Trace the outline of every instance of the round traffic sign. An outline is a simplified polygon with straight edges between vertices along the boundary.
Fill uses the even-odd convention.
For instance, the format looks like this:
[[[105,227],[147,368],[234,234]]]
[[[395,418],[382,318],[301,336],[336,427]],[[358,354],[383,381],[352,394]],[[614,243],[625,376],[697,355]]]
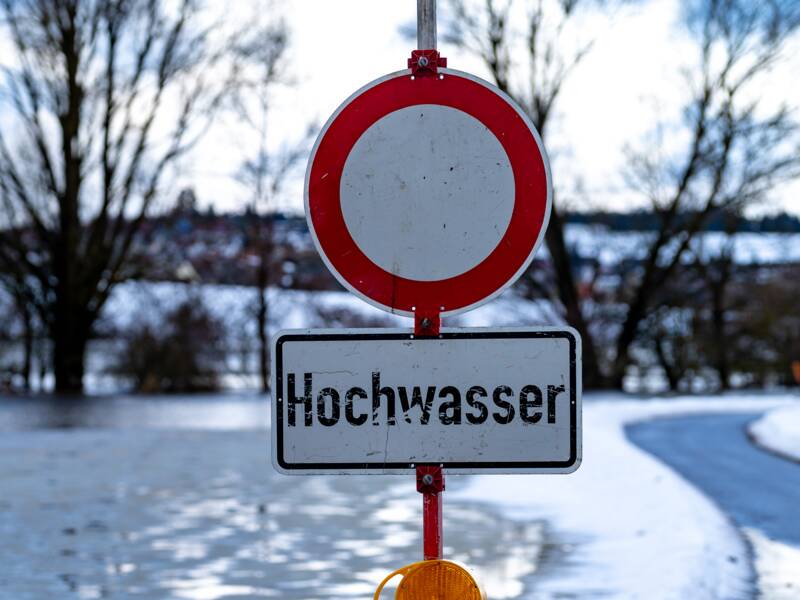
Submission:
[[[464,312],[496,296],[522,274],[543,238],[550,212],[552,192],[549,165],[540,137],[525,114],[507,95],[483,80],[456,70],[439,69],[439,76],[412,77],[409,70],[394,73],[369,83],[346,100],[328,120],[314,145],[306,173],[305,189],[306,217],[315,243],[328,268],[347,289],[381,309],[411,317],[416,313],[449,315]]]

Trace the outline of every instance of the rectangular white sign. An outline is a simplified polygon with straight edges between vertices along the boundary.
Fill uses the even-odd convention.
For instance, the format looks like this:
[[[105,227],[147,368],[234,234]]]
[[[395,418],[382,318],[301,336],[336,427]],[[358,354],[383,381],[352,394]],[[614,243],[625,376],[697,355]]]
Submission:
[[[581,369],[580,338],[574,330],[543,328],[506,329],[452,329],[444,329],[438,338],[415,338],[409,329],[293,330],[279,332],[274,340],[272,424],[273,462],[277,470],[285,474],[402,473],[421,465],[441,465],[450,473],[570,473],[579,467],[581,453]]]

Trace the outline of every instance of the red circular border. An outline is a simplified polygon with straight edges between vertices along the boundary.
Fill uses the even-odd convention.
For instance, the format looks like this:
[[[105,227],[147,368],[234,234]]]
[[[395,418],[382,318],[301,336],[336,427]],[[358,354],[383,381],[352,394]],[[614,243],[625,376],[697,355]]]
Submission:
[[[392,77],[364,90],[344,105],[323,131],[312,156],[306,183],[308,218],[320,252],[327,260],[340,281],[390,311],[412,313],[451,313],[475,304],[497,292],[512,280],[531,255],[548,215],[548,176],[541,150],[528,123],[506,99],[486,86],[447,71],[444,78],[426,77],[412,79],[405,73]],[[508,155],[515,182],[514,208],[506,233],[496,247],[481,263],[459,275],[438,281],[417,281],[392,274],[371,261],[356,244],[348,231],[341,208],[340,182],[345,162],[356,142],[371,125],[389,113],[417,104],[437,104],[461,110],[483,123],[496,137]]]

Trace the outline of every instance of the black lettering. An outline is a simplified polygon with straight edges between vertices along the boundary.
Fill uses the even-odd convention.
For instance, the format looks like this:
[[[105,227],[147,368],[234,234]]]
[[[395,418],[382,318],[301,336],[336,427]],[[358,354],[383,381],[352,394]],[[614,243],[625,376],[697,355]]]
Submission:
[[[368,417],[367,412],[355,417],[354,410],[354,404],[353,400],[355,396],[361,399],[367,399],[368,397],[366,391],[358,387],[354,387],[347,392],[345,398],[345,410],[346,420],[351,424],[357,426],[363,425],[367,421]]]
[[[453,398],[450,402],[443,402],[439,408],[439,418],[442,425],[461,425],[461,393],[456,387],[450,386],[446,386],[440,390],[439,397],[443,398],[449,395]],[[453,411],[449,415],[448,411]]]
[[[514,419],[515,413],[513,405],[509,402],[501,398],[501,396],[513,396],[513,391],[509,386],[501,385],[494,389],[493,394],[493,401],[498,408],[505,410],[505,413],[494,412],[492,416],[497,423],[502,424],[508,424]]]
[[[288,397],[286,401],[288,408],[288,426],[292,427],[296,425],[295,405],[302,403],[304,410],[304,425],[308,427],[312,425],[313,398],[312,397],[312,373],[304,373],[304,396],[299,398],[295,394],[295,373],[288,373]]]
[[[537,423],[541,420],[542,414],[540,410],[529,413],[530,408],[542,408],[542,392],[536,385],[526,385],[520,390],[519,397],[520,417],[524,423],[533,424]],[[533,394],[534,400],[528,400],[529,394]]]
[[[386,397],[387,403],[387,425],[396,425],[395,408],[395,393],[393,389],[389,387],[380,387],[380,372],[372,372],[372,421],[375,426],[379,425],[379,413],[381,396]]]
[[[487,391],[482,386],[473,386],[467,391],[466,398],[467,404],[472,408],[477,408],[480,412],[476,415],[469,412],[465,414],[467,421],[471,424],[482,424],[488,419],[488,410],[487,405],[474,397],[479,396],[485,398],[488,396]]]
[[[340,416],[340,399],[338,391],[333,388],[327,387],[320,391],[317,398],[317,417],[321,425],[328,427],[334,426],[338,423]],[[331,398],[332,404],[331,415],[329,418],[326,414],[325,399],[327,397]]]
[[[427,387],[425,399],[423,405],[422,391],[418,385],[412,388],[412,397],[409,403],[407,388],[403,386],[398,386],[398,393],[402,410],[407,423],[412,423],[412,419],[408,413],[413,407],[419,407],[422,413],[420,421],[420,424],[425,425],[429,423],[430,413],[436,390],[435,386],[431,386]]]
[[[548,385],[547,396],[548,423],[552,424],[556,423],[556,397],[561,393],[565,392],[565,386],[563,385],[556,386]]]

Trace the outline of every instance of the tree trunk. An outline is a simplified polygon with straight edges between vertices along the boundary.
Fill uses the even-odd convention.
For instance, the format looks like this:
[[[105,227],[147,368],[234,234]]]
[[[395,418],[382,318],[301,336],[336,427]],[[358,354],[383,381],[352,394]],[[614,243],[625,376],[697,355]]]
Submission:
[[[261,217],[256,214],[254,218],[258,219],[256,246],[260,251],[260,258],[256,278],[256,284],[258,296],[257,313],[257,324],[259,347],[259,367],[262,391],[267,394],[270,390],[270,367],[268,325],[268,309],[267,290],[269,282],[269,271],[272,253],[272,229],[271,224],[266,227],[262,225]]]
[[[570,258],[566,245],[563,230],[563,221],[553,205],[548,227],[546,233],[546,240],[555,271],[559,298],[565,308],[567,323],[578,331],[582,340],[583,378],[584,386],[588,388],[598,388],[607,387],[607,381],[600,370],[593,338],[590,334],[582,309],[576,286]]]
[[[677,366],[670,363],[667,354],[662,337],[658,333],[654,344],[655,346],[656,354],[660,365],[667,379],[668,385],[671,392],[678,392],[680,381],[680,375]]]
[[[42,393],[45,392],[45,383],[48,373],[48,365],[52,362],[48,351],[47,344],[44,340],[40,340],[38,344],[36,344],[36,358],[38,365],[38,392]]]
[[[636,337],[640,324],[645,317],[648,300],[645,294],[640,294],[628,307],[628,311],[616,344],[617,348],[612,375],[612,386],[621,390],[627,368],[630,362],[630,348]]]
[[[267,329],[268,317],[268,304],[266,296],[267,290],[267,279],[266,272],[267,268],[264,264],[266,258],[262,258],[259,268],[258,291],[257,324],[259,345],[259,365],[261,381],[261,388],[264,393],[269,392],[270,388],[269,347],[269,342]]]
[[[73,396],[83,394],[83,379],[85,368],[85,357],[89,334],[89,327],[85,327],[80,316],[61,310],[55,314],[55,322],[51,332],[53,348],[52,362],[55,380],[54,392],[60,395]]]
[[[24,351],[22,372],[23,380],[23,387],[24,391],[29,392],[31,388],[31,381],[33,342],[34,335],[33,328],[33,321],[29,306],[23,300],[20,304],[23,322],[23,336]]]
[[[730,387],[730,371],[727,348],[727,338],[725,330],[725,309],[724,304],[725,284],[724,280],[717,283],[712,290],[713,303],[712,312],[712,338],[714,342],[714,362],[722,390],[728,390]]]

